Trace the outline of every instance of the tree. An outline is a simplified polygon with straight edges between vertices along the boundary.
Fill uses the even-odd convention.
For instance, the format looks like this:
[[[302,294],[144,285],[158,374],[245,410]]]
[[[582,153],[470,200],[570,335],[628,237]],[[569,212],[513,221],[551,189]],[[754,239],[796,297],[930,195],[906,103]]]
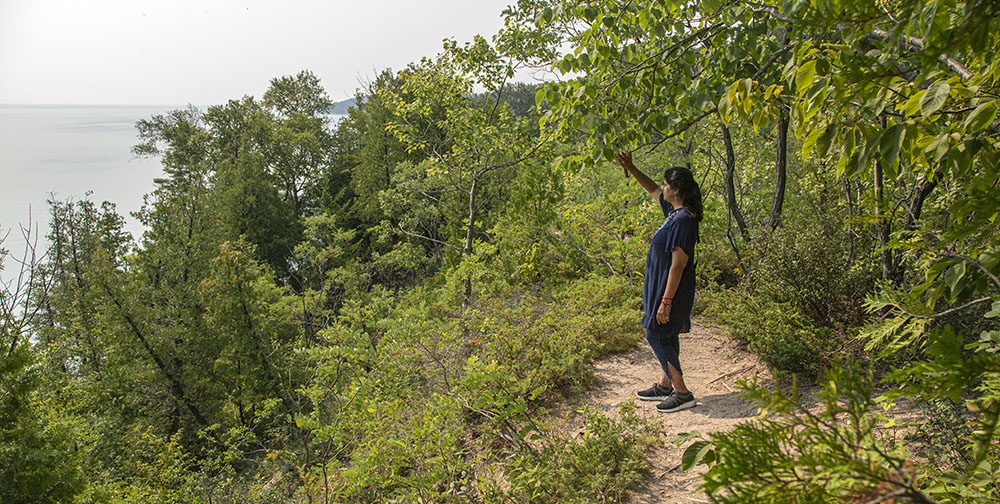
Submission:
[[[274,175],[281,183],[284,198],[291,204],[293,214],[297,217],[302,217],[308,208],[315,205],[316,194],[311,194],[319,174],[329,163],[331,142],[326,115],[332,104],[315,75],[307,71],[303,71],[293,77],[284,77],[273,79],[269,88],[263,96],[262,104],[270,110],[274,118],[273,129],[269,140],[264,149],[267,160]]]
[[[402,173],[398,187],[407,193],[419,196],[441,221],[441,236],[434,236],[434,229],[406,229],[416,222],[400,223],[399,232],[433,242],[468,259],[474,254],[476,242],[491,225],[492,207],[501,205],[506,185],[514,174],[514,168],[535,154],[542,143],[534,137],[526,121],[513,119],[501,101],[504,85],[512,70],[502,65],[484,40],[478,39],[476,44],[460,49],[455,46],[436,61],[427,60],[401,73],[403,95],[386,91],[383,98],[397,117],[389,128],[411,150],[425,153],[427,160]],[[472,81],[461,73],[462,65],[487,72],[478,74],[480,81],[494,95],[490,101],[477,104],[469,97]],[[471,277],[465,274],[463,292],[465,305],[470,302],[473,294]]]
[[[74,497],[83,490],[85,479],[79,468],[79,455],[73,446],[73,433],[64,422],[60,422],[58,412],[47,410],[38,397],[39,371],[37,351],[29,336],[30,327],[37,312],[29,303],[30,299],[44,294],[34,290],[47,288],[47,284],[35,276],[38,272],[37,238],[28,229],[22,228],[26,243],[15,278],[3,282],[0,288],[0,501],[15,504],[44,501],[53,503],[74,502]],[[0,272],[10,254],[0,246]]]
[[[142,142],[132,149],[138,155],[162,155],[165,174],[162,189],[177,196],[175,203],[206,220],[217,214],[222,238],[234,241],[243,236],[252,244],[259,258],[266,261],[285,282],[294,281],[289,262],[302,231],[300,219],[316,208],[325,189],[319,185],[320,174],[329,170],[333,144],[326,113],[331,103],[314,74],[304,70],[295,76],[273,79],[262,100],[246,97],[208,108],[204,113],[192,108],[142,120],[137,125]],[[190,228],[198,221],[190,214],[186,221]]]

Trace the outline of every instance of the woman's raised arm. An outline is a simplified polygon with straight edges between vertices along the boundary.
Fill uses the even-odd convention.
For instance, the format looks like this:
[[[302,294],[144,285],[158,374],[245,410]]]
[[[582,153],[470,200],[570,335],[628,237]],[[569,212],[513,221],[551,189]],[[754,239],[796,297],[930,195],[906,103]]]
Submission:
[[[624,152],[618,154],[617,158],[622,167],[636,179],[639,183],[651,196],[654,200],[658,201],[663,189],[651,179],[635,167],[632,161],[632,157],[631,152]]]

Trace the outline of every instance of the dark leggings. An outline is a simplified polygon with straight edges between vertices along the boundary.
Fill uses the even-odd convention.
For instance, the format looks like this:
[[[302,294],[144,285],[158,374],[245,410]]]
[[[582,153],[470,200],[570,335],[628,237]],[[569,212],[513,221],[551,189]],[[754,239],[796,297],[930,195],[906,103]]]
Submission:
[[[646,333],[646,339],[660,363],[663,371],[669,376],[668,363],[672,365],[682,376],[683,374],[679,361],[679,329],[661,328],[647,328]]]

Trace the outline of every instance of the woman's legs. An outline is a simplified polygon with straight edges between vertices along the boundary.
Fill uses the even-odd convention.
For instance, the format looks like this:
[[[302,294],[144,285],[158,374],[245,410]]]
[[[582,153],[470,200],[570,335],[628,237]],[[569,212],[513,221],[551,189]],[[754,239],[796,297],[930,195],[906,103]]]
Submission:
[[[668,368],[670,372],[671,380],[673,388],[677,391],[683,393],[689,392],[684,382],[682,373],[678,369],[674,368],[672,364],[668,364]]]
[[[683,393],[689,391],[686,386],[683,379],[683,375],[671,365],[668,362],[668,368],[670,371],[670,375],[666,372],[661,372],[661,378],[659,382],[662,387],[672,387],[676,390]]]
[[[684,382],[679,360],[679,331],[658,329],[647,329],[646,338],[654,354],[660,362],[662,371],[660,385],[665,387],[671,386],[679,392],[684,393],[688,392]]]

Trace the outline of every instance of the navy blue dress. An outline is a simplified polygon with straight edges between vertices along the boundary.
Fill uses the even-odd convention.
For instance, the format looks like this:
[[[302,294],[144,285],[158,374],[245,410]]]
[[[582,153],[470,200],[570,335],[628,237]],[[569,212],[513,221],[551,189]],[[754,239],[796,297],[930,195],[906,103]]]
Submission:
[[[664,222],[654,233],[647,256],[646,270],[643,293],[643,307],[642,326],[657,333],[664,332],[685,333],[690,331],[690,316],[693,305],[695,289],[695,245],[698,240],[698,224],[684,208],[676,210],[660,194],[659,202],[665,218]],[[656,314],[663,296],[672,262],[672,250],[678,246],[687,254],[688,260],[673,299],[669,323],[662,325],[656,321]]]

